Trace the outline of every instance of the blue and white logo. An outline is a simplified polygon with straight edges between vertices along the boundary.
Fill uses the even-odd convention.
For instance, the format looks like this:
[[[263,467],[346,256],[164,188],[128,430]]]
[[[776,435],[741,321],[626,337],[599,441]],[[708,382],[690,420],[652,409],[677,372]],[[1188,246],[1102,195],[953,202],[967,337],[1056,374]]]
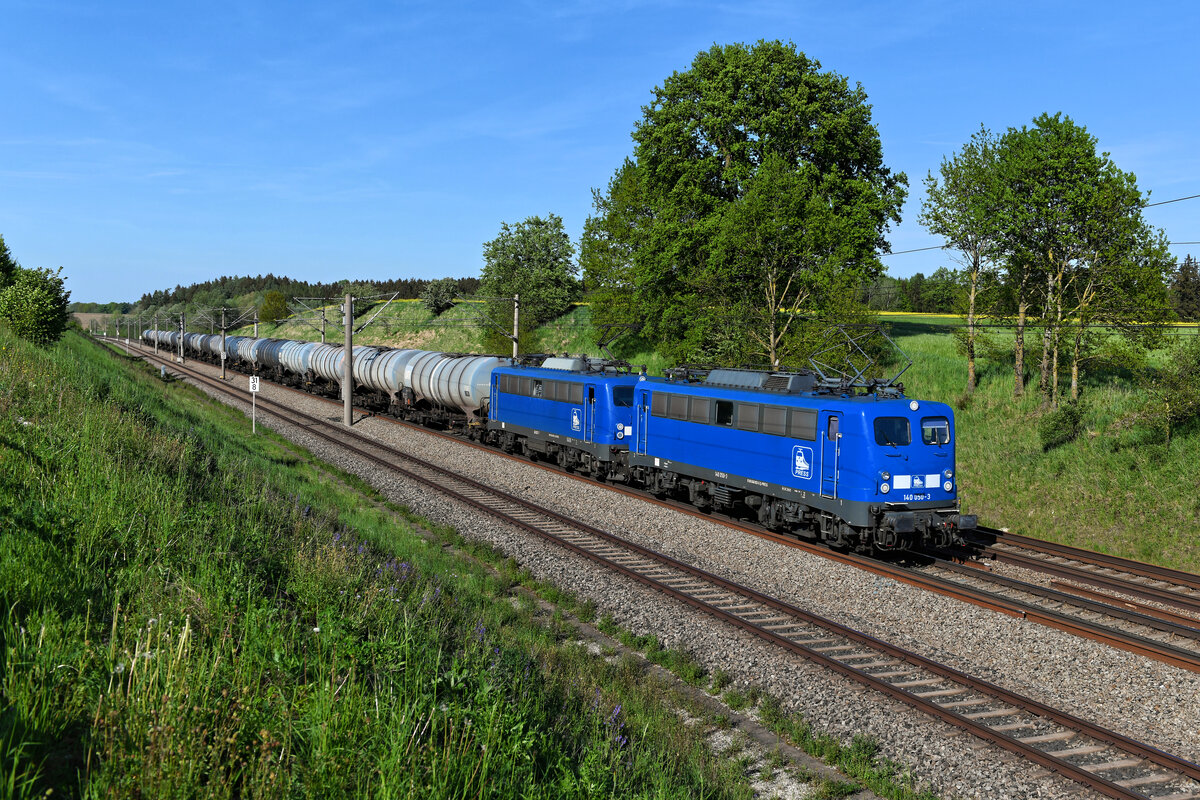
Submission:
[[[803,446],[794,446],[792,452],[792,473],[795,477],[806,480],[810,478],[813,459],[813,452],[811,448]]]
[[[913,477],[913,485],[912,483],[914,489],[921,489],[925,488],[924,477],[919,475]]]
[[[578,432],[582,430],[582,410],[578,408],[571,408],[571,430]]]

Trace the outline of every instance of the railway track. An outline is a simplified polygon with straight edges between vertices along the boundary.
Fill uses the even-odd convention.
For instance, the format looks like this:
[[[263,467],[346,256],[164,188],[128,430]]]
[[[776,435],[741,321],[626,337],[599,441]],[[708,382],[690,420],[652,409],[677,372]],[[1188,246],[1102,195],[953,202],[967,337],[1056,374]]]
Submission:
[[[1172,569],[1023,536],[992,528],[981,528],[973,535],[971,543],[978,548],[980,556],[1050,575],[1056,578],[1085,583],[1107,590],[1178,608],[1196,614],[1200,614],[1200,576]]]
[[[591,526],[457,474],[328,421],[265,398],[258,399],[259,409],[360,457],[588,559],[762,639],[1072,779],[1107,796],[1143,800],[1200,800],[1200,765],[1178,757],[829,620]],[[166,367],[245,403],[250,393],[191,369],[158,358]]]
[[[1066,584],[1050,589],[940,560],[921,568],[836,551],[735,518],[704,512],[680,501],[657,498],[647,492],[626,486],[604,484],[608,489],[704,519],[910,585],[1102,643],[1195,672],[1200,672],[1200,620],[1173,614],[1111,596],[1081,596],[1079,587]],[[382,415],[379,419],[409,427],[526,464],[536,463],[467,440]],[[594,485],[590,478],[576,475],[548,462],[536,462],[537,466]],[[1067,577],[1075,574],[1069,568],[1036,558],[1036,563]],[[310,398],[315,396],[289,387],[281,387]],[[134,345],[129,351],[141,355],[147,355]],[[989,528],[985,535],[991,539],[993,532]],[[159,362],[172,363],[159,357]]]

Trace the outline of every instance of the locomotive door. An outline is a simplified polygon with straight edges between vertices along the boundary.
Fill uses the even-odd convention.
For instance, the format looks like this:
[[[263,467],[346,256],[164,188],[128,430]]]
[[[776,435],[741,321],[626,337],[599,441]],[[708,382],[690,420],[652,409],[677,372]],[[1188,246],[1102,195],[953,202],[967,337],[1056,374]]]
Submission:
[[[584,408],[584,441],[589,442],[594,441],[595,429],[595,387],[589,384],[586,388],[586,400]]]
[[[651,409],[651,403],[650,399],[651,395],[647,392],[638,394],[640,405],[637,406],[637,418],[636,445],[635,449],[638,454],[646,454],[647,450],[647,430]]]
[[[836,412],[821,412],[822,429],[820,434],[821,442],[821,495],[828,497],[836,498],[840,466],[840,443],[842,435],[840,431],[842,415]]]

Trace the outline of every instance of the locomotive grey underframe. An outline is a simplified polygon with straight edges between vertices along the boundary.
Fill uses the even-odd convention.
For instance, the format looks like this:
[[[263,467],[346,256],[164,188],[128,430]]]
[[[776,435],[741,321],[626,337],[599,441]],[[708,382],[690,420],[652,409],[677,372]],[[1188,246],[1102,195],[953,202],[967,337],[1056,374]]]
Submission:
[[[924,501],[899,504],[889,503],[884,504],[862,501],[849,501],[783,485],[717,472],[707,468],[660,459],[657,465],[653,456],[630,452],[629,461],[631,466],[671,472],[782,500],[798,502],[820,511],[835,515],[850,525],[859,528],[873,528],[886,519],[895,526],[899,532],[910,532],[914,529],[916,518],[922,512],[929,514],[931,523],[958,514],[958,508],[946,507],[944,501]]]
[[[611,445],[603,443],[588,442],[583,440],[552,433],[504,422],[489,420],[487,424],[488,430],[505,433],[511,433],[522,436],[531,441],[541,443],[552,442],[559,445],[566,446],[589,453],[595,458],[602,461],[614,461],[614,456]],[[626,451],[622,449],[617,453],[623,455]],[[532,449],[543,450],[536,446]]]

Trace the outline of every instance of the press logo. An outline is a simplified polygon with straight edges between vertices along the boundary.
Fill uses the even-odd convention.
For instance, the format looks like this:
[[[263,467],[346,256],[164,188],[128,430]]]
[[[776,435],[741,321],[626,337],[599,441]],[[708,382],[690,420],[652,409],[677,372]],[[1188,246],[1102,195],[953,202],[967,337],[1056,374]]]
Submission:
[[[813,452],[811,448],[797,445],[793,447],[792,456],[792,473],[795,477],[806,480],[811,477],[811,471],[813,456]]]
[[[574,407],[571,411],[571,430],[578,432],[582,430],[582,410]]]

